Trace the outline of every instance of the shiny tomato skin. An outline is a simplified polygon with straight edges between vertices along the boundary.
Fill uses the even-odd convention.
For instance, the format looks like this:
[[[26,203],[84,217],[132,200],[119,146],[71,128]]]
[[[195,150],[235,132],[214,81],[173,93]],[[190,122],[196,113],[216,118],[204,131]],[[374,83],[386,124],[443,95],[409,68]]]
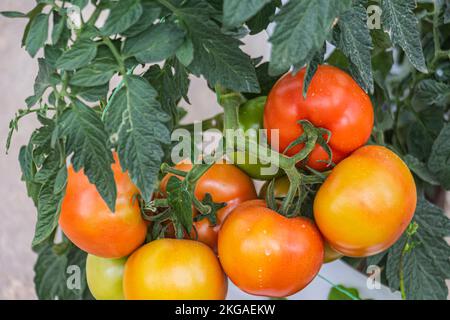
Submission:
[[[415,182],[411,173],[403,161],[393,152],[383,146],[366,146],[359,149],[336,166],[320,188],[314,202],[314,214],[315,220],[322,234],[334,249],[347,256],[356,257],[363,257],[376,254],[389,248],[402,234],[411,220],[415,210],[417,199]]]
[[[287,218],[268,208],[263,200],[255,200],[245,202],[239,206],[228,216],[219,233],[218,252],[223,269],[233,283],[247,293],[260,296],[277,297],[283,297],[291,295],[306,287],[318,273],[322,265],[324,253],[322,237],[312,221],[303,217]]]
[[[143,246],[132,254],[127,261],[125,268],[123,283],[125,298],[129,300],[218,300],[225,299],[227,292],[227,279],[216,256],[208,246],[198,241],[179,239],[159,239],[151,242]]]
[[[273,191],[276,198],[278,199],[286,197],[289,189],[290,184],[289,180],[287,176],[281,176],[283,177],[276,178],[274,183],[274,187]],[[328,242],[324,241],[324,263],[328,263],[336,260],[344,256],[335,250],[330,246]],[[270,182],[268,180],[262,187],[258,196],[262,199],[266,199],[267,191]]]
[[[95,186],[88,181],[88,179],[82,171],[75,172],[72,166],[68,168],[68,180],[66,192],[62,205],[59,223],[65,235],[76,245],[81,249],[91,254],[105,258],[119,258],[129,255],[144,242],[147,231],[147,225],[141,215],[139,204],[135,197],[139,192],[137,188],[132,182],[127,173],[123,173],[115,155],[115,162],[112,167],[117,188],[116,210],[112,213],[99,194]]]
[[[306,99],[303,98],[301,90],[305,73],[305,68],[301,69],[295,76],[290,73],[283,76],[274,86],[269,94],[264,113],[264,126],[268,131],[268,139],[272,146],[279,151],[283,151],[304,132],[302,128],[298,123],[299,119],[309,120],[314,126],[328,129],[331,133],[331,139],[329,145],[333,152],[333,162],[337,163],[353,151],[366,143],[370,136],[373,126],[374,117],[372,104],[369,97],[347,73],[335,67],[327,65],[320,65],[317,70],[309,86]],[[316,170],[323,170],[327,169],[328,156],[322,147],[317,144],[306,164]],[[270,129],[279,129],[279,143],[278,148],[271,138]],[[299,152],[303,148],[302,144],[286,151],[286,155],[292,155]]]
[[[127,259],[126,258],[112,259],[97,257],[88,253],[86,264],[86,273],[87,283],[90,291],[96,300],[124,300],[123,287],[123,273],[125,264]]]
[[[245,201],[257,198],[255,187],[252,180],[242,171],[232,164],[215,164],[198,180],[194,193],[197,199],[203,200],[207,193],[211,195],[214,202],[228,204],[223,208],[218,210],[217,215],[217,224],[213,227],[207,218],[193,223],[198,235],[198,240],[206,244],[216,251],[217,247],[217,236],[222,223],[231,211],[239,204]],[[167,174],[162,180],[160,186],[160,191],[164,194],[166,190],[166,186],[171,174]],[[186,163],[180,163],[174,168],[184,171],[188,171],[192,168],[192,164]],[[197,214],[196,210],[192,210],[195,217]],[[195,232],[192,232],[191,237],[195,237]]]

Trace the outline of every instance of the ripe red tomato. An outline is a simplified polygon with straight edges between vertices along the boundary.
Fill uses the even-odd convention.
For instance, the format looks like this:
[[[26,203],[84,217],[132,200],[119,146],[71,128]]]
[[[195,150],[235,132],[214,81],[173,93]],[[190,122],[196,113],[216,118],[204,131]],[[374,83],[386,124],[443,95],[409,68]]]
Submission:
[[[175,239],[159,239],[151,242],[141,247],[130,256],[125,266],[123,284],[125,299],[130,300],[220,300],[225,298],[227,293],[227,280],[221,268],[219,261],[211,249],[204,244],[196,241]]]
[[[119,258],[129,255],[144,242],[147,231],[147,225],[141,216],[139,204],[135,197],[140,193],[127,174],[122,171],[115,154],[115,162],[112,166],[117,189],[116,212],[111,212],[97,191],[95,185],[91,184],[88,179],[82,171],[76,172],[70,166],[68,170],[68,180],[66,192],[62,205],[59,223],[65,235],[76,245],[81,249],[96,256],[106,258]]]
[[[217,224],[213,227],[207,218],[193,223],[198,235],[198,240],[206,244],[216,251],[217,245],[217,235],[222,223],[230,212],[239,204],[244,201],[257,198],[256,191],[253,182],[245,173],[235,166],[230,164],[214,164],[199,180],[196,186],[195,193],[196,199],[203,200],[207,192],[211,195],[214,202],[221,203],[227,203],[227,206],[217,211]],[[180,163],[174,168],[184,171],[188,171],[192,168],[192,164],[184,163]],[[165,193],[168,180],[171,174],[165,176],[161,182],[160,187],[161,192]],[[198,215],[194,209],[193,216]],[[191,237],[195,236],[195,232],[192,232]]]
[[[390,247],[402,234],[412,219],[415,209],[417,200],[415,183],[413,177],[408,168],[400,158],[387,148],[379,146],[366,146],[359,149],[336,166],[320,188],[314,202],[314,212],[315,220],[321,232],[332,247],[346,256],[359,257],[374,255]]]
[[[274,187],[273,191],[276,198],[282,198],[286,197],[287,193],[288,193],[290,184],[289,180],[287,176],[281,176],[283,177],[276,178],[274,182]],[[343,255],[335,250],[330,246],[328,242],[324,241],[324,263],[328,263],[336,260],[342,257]],[[259,196],[261,199],[265,199],[267,194],[268,187],[270,182],[268,180],[262,187],[260,191]]]
[[[269,94],[264,113],[264,126],[268,131],[268,141],[279,151],[283,151],[303,133],[303,128],[297,122],[302,119],[309,120],[314,126],[328,129],[331,133],[331,139],[329,145],[333,153],[333,162],[337,163],[353,151],[366,143],[370,136],[372,130],[374,117],[372,105],[369,97],[347,73],[335,67],[327,65],[320,65],[317,70],[311,82],[305,100],[302,94],[302,88],[305,71],[305,67],[295,75],[289,73],[283,76],[275,85]],[[326,169],[329,158],[324,149],[317,144],[308,159],[307,165],[317,170],[322,170]],[[277,148],[271,134],[271,129],[279,129],[279,145]],[[302,149],[304,145],[299,145],[286,151],[286,155],[294,155]]]
[[[303,217],[287,218],[268,208],[263,200],[255,200],[245,202],[236,208],[225,221],[219,233],[218,247],[219,257],[224,270],[233,283],[246,292],[254,295],[276,297],[284,297],[294,294],[309,284],[319,271],[323,261],[324,249],[322,238],[318,230],[310,220]]]

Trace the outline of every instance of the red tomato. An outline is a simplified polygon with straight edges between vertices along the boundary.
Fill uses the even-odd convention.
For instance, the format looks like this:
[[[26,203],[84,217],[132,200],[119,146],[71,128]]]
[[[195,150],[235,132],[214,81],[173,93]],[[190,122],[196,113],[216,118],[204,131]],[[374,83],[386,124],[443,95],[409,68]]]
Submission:
[[[254,295],[276,297],[284,297],[294,294],[309,284],[319,271],[324,257],[324,248],[321,235],[311,220],[303,217],[287,218],[268,208],[263,200],[255,200],[242,203],[228,216],[219,233],[218,250],[220,260],[226,274],[238,287],[246,292]]]
[[[217,246],[217,235],[222,223],[230,212],[239,204],[246,200],[257,199],[257,194],[253,182],[245,173],[235,166],[230,164],[214,164],[199,180],[196,184],[195,195],[197,199],[202,200],[208,192],[211,195],[214,202],[221,203],[227,203],[227,206],[217,211],[217,225],[212,227],[208,219],[203,219],[194,223],[198,236],[198,240],[208,245],[216,252]],[[188,171],[192,168],[192,164],[182,163],[175,166],[177,170]],[[165,176],[161,182],[160,187],[161,192],[165,193],[168,180],[171,174]],[[194,209],[193,216],[198,215]],[[192,232],[191,237],[195,236],[195,232]]]
[[[347,73],[335,67],[327,65],[320,65],[317,70],[310,84],[307,94],[307,100],[302,97],[302,88],[305,71],[305,67],[295,75],[288,73],[277,82],[269,94],[264,113],[264,126],[268,131],[268,140],[275,149],[282,152],[303,133],[303,127],[297,123],[300,119],[309,120],[314,126],[328,129],[331,133],[331,139],[329,145],[333,153],[333,162],[338,163],[350,153],[366,143],[370,136],[373,126],[374,117],[372,105],[369,97]],[[324,149],[317,145],[308,158],[307,165],[317,170],[322,170],[326,169],[329,158]],[[294,155],[302,149],[304,145],[299,145],[286,151],[286,155]],[[279,129],[279,146],[276,146],[276,141],[272,139],[271,129]]]
[[[111,212],[99,194],[95,186],[88,181],[88,179],[82,171],[75,172],[71,166],[68,170],[68,180],[66,192],[62,205],[59,223],[65,235],[76,245],[81,249],[96,256],[106,258],[119,258],[129,255],[144,242],[147,231],[147,225],[141,216],[139,204],[135,197],[140,193],[127,174],[123,172],[115,154],[115,162],[112,166],[117,189],[116,212]]]

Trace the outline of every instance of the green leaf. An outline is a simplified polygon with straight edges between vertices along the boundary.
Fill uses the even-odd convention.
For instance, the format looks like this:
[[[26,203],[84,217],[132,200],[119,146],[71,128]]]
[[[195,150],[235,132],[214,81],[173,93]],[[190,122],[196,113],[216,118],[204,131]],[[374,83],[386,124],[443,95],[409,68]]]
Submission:
[[[447,298],[448,293],[448,289],[445,282],[450,276],[450,248],[444,238],[450,236],[450,220],[445,216],[443,211],[438,207],[430,203],[423,196],[418,199],[417,206],[413,220],[413,223],[416,227],[416,231],[412,232],[408,229],[402,236],[388,251],[388,255],[386,269],[386,274],[389,285],[392,289],[399,289],[401,280],[400,275],[402,269],[405,292],[407,299],[416,300],[443,300]]]
[[[332,28],[335,19],[344,11],[350,7],[351,1],[347,0],[300,0],[296,1],[291,1],[282,7],[279,13],[275,17],[276,26],[273,34],[270,39],[273,46],[271,55],[270,70],[271,74],[279,74],[290,68],[293,65],[301,66],[305,65],[324,44]]]
[[[403,264],[405,279],[405,289],[407,298],[411,300],[445,300],[448,295],[448,288],[445,280],[450,278],[450,247],[443,238],[450,235],[450,220],[446,217],[441,209],[422,198],[418,203],[414,219],[418,225],[418,230],[413,236],[409,246],[412,248],[406,252],[403,258]]]
[[[269,62],[264,62],[256,67],[256,73],[261,90],[261,92],[259,93],[246,93],[245,96],[248,99],[252,99],[261,96],[267,96],[272,88],[281,76],[273,76],[269,74]]]
[[[90,0],[71,0],[70,2],[74,5],[80,8],[81,9],[82,9],[87,6],[87,5],[89,1]]]
[[[276,12],[277,6],[281,6],[281,1],[271,1],[263,7],[258,13],[246,22],[247,25],[250,30],[250,35],[254,35],[266,29],[272,20],[272,19]]]
[[[37,297],[43,300],[57,299],[62,300],[75,300],[88,299],[92,298],[87,285],[85,265],[87,254],[70,243],[65,243],[54,245],[53,243],[47,242],[38,249],[38,258],[34,267],[35,275],[34,279]],[[80,272],[78,279],[76,272]],[[73,276],[73,280],[71,282],[71,276]]]
[[[190,194],[186,186],[178,177],[172,176],[169,180],[167,184],[167,197],[169,205],[172,211],[176,226],[178,223],[189,233],[191,232],[193,224],[192,215],[192,202]]]
[[[39,49],[43,47],[47,39],[48,35],[48,30],[49,16],[43,13],[39,13],[34,19],[30,20],[31,22],[30,27],[25,40],[25,45],[26,49],[33,58],[37,53]]]
[[[24,13],[16,11],[1,11],[0,14],[4,16],[4,17],[11,18],[27,18],[27,15]]]
[[[56,45],[60,39],[66,25],[67,21],[67,16],[65,16],[65,15],[61,17],[58,13],[54,12],[53,17],[53,22],[52,41],[52,45]]]
[[[43,166],[35,176],[35,181],[43,184],[42,185],[39,194],[37,206],[38,214],[34,237],[32,243],[33,246],[40,244],[48,238],[56,228],[58,224],[59,215],[65,191],[64,189],[58,194],[54,194],[56,177],[59,170],[60,164],[60,157],[57,152],[53,151],[46,159],[43,164]]]
[[[446,24],[450,23],[450,1],[446,0],[445,4],[444,19],[444,24]]]
[[[339,35],[338,48],[348,57],[351,62],[350,70],[357,75],[356,79],[361,79],[361,87],[367,92],[373,92],[374,88],[373,76],[372,76],[371,53],[372,45],[371,36],[367,24],[367,16],[366,9],[362,7],[352,7],[350,10],[341,15],[338,24],[340,31]]]
[[[142,63],[148,63],[161,61],[175,54],[176,50],[181,46],[184,41],[185,32],[174,23],[170,22],[165,22],[153,26],[136,36],[128,39],[125,43],[123,53],[129,57],[135,55],[138,61]]]
[[[111,8],[110,13],[104,25],[100,30],[103,36],[107,36],[119,33],[126,30],[136,23],[141,17],[143,12],[143,8],[139,0],[120,0]]]
[[[437,180],[436,176],[428,169],[427,165],[411,155],[406,155],[403,159],[408,166],[419,178],[432,185],[439,185],[439,182]]]
[[[414,95],[414,99],[418,102],[422,104],[429,105],[435,105],[443,107],[447,106],[450,102],[450,85],[430,79],[426,79],[418,83],[415,90]]]
[[[381,2],[382,16],[381,14],[382,24],[385,30],[390,31],[392,43],[401,47],[411,63],[417,70],[424,73],[428,73],[422,48],[418,26],[418,20],[413,11],[416,6],[415,0],[384,0]]]
[[[57,68],[65,70],[74,70],[83,67],[87,65],[96,57],[97,53],[97,46],[95,42],[87,40],[80,40],[74,43],[74,44],[68,51],[64,52],[57,62]]]
[[[55,180],[54,191],[53,191],[56,195],[62,192],[66,188],[68,175],[67,167],[66,166],[62,166],[64,167],[61,167],[56,176]]]
[[[224,0],[223,7],[223,22],[225,26],[229,28],[236,27],[242,24],[247,20],[252,17],[261,9],[268,3],[272,0],[249,0],[245,1],[237,0]]]
[[[450,190],[450,124],[447,124],[441,131],[439,135],[433,144],[431,154],[428,161],[428,167],[432,173],[436,176],[437,179],[446,190]]]
[[[177,59],[185,66],[187,67],[193,60],[194,56],[194,50],[192,41],[189,39],[185,39],[185,40],[181,46],[177,49],[176,54]]]
[[[35,167],[33,162],[32,153],[32,144],[28,144],[27,146],[22,146],[19,153],[19,161],[22,173],[25,180],[26,181],[30,181],[33,179],[35,171]]]
[[[172,128],[178,123],[178,110],[177,105],[180,99],[183,98],[188,102],[187,95],[189,84],[189,75],[184,67],[179,62],[175,60],[167,60],[162,69],[159,65],[152,65],[144,76],[158,92],[158,100],[160,101],[161,105],[166,112],[172,115]]]
[[[27,18],[28,16],[29,20],[26,26],[22,37],[22,41],[21,42],[22,46],[25,46],[27,38],[34,20],[38,14],[40,14],[45,7],[45,4],[39,4],[27,13]]]
[[[70,87],[72,88],[72,92],[82,99],[89,102],[98,102],[99,100],[106,99],[109,91],[109,83],[100,86],[90,87]]]
[[[136,35],[144,31],[150,27],[161,14],[161,7],[157,4],[153,2],[142,2],[143,12],[141,16],[137,22],[129,28],[121,33],[127,37],[131,37]]]
[[[58,59],[61,55],[62,54],[62,50],[56,46],[46,45],[44,48],[44,56],[46,63],[50,65],[53,69],[56,69],[56,63]]]
[[[408,128],[406,140],[409,152],[410,153],[421,161],[427,161],[431,152],[433,144],[443,127],[444,123],[443,110],[437,107],[429,107],[421,111],[415,113],[416,120]]]
[[[60,135],[66,137],[66,151],[67,155],[73,154],[71,161],[73,167],[76,172],[83,169],[90,182],[95,185],[99,193],[105,201],[111,211],[115,212],[115,206],[117,194],[116,186],[113,173],[110,165],[114,162],[111,151],[108,145],[108,137],[100,117],[94,110],[85,105],[80,101],[75,101],[70,109],[63,114],[60,123]]]
[[[307,93],[308,88],[313,77],[319,65],[323,63],[326,50],[326,46],[323,46],[323,48],[317,52],[308,64],[307,63],[302,90],[302,94],[305,99],[306,99]]]
[[[70,80],[70,84],[81,87],[95,87],[107,84],[111,79],[116,72],[117,67],[113,65],[110,65],[102,63],[95,63],[95,62],[83,68],[76,71]]]
[[[119,90],[105,113],[105,122],[112,141],[117,143],[117,148],[122,168],[128,171],[132,180],[140,190],[145,201],[150,201],[158,176],[161,163],[164,156],[164,146],[170,143],[170,132],[165,124],[169,119],[168,115],[162,111],[160,104],[156,99],[158,93],[145,79],[132,75],[125,78],[126,85]]]
[[[357,298],[360,298],[358,290],[354,288],[346,287],[342,285],[338,285],[336,286],[331,288],[331,289],[328,295],[328,300],[352,300],[354,299],[344,292],[347,292]]]
[[[229,89],[241,92],[259,92],[259,87],[253,65],[249,56],[242,52],[239,48],[242,43],[235,39],[222,33],[220,29],[215,22],[209,18],[216,12],[211,11],[210,7],[203,1],[190,1],[186,2],[185,6],[178,8],[175,13],[184,23],[194,47],[194,58],[192,62],[189,66],[190,71],[198,76],[203,75],[208,81],[211,86],[219,84]]]
[[[52,67],[48,64],[46,60],[42,58],[38,58],[39,69],[38,74],[35,80],[34,87],[34,95],[27,98],[26,103],[29,108],[36,104],[42,97],[45,91],[53,84],[57,84],[57,79],[55,75],[54,76],[54,71]]]

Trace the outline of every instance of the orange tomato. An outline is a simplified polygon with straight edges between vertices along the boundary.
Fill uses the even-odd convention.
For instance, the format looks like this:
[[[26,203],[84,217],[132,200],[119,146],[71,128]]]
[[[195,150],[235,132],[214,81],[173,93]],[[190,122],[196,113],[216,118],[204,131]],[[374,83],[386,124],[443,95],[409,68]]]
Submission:
[[[307,120],[317,127],[328,129],[331,133],[331,139],[329,145],[333,152],[333,162],[337,163],[347,156],[351,152],[365,144],[369,138],[372,130],[374,118],[373,109],[370,98],[347,73],[335,67],[327,65],[320,65],[317,70],[309,86],[306,100],[302,96],[302,87],[306,68],[301,69],[295,76],[290,73],[285,75],[274,85],[269,94],[264,113],[264,126],[268,131],[268,142],[279,151],[283,151],[294,141],[303,134],[303,129],[298,120]],[[321,146],[317,145],[308,158],[307,165],[317,170],[323,170],[327,168],[328,155]],[[271,129],[279,129],[279,146],[272,138]],[[288,150],[286,154],[291,156],[297,153],[302,149],[302,144]]]
[[[193,223],[198,235],[198,240],[208,245],[215,251],[217,247],[217,235],[222,223],[228,215],[236,206],[244,201],[257,198],[256,191],[253,182],[245,173],[235,166],[231,164],[215,164],[198,180],[195,191],[195,196],[198,200],[202,200],[208,192],[211,195],[214,202],[228,204],[223,208],[218,210],[217,215],[217,224],[213,227],[207,218]],[[163,194],[165,193],[168,180],[172,174],[168,174],[161,180],[160,189]],[[174,168],[184,171],[188,171],[192,168],[192,164],[184,163],[180,163]],[[195,232],[192,232],[191,237],[195,237]],[[194,209],[193,216],[198,215]]]
[[[123,284],[125,299],[134,300],[215,300],[225,299],[227,292],[227,280],[221,268],[219,261],[211,249],[204,244],[196,241],[175,239],[159,239],[151,242],[143,246],[132,254],[127,261],[125,266]]]
[[[347,256],[362,257],[376,254],[387,249],[400,237],[413,217],[417,200],[415,183],[413,177],[405,163],[394,153],[385,147],[377,146],[366,146],[359,149],[336,166],[318,191],[314,203],[314,214],[316,223],[323,235],[333,248]]]
[[[88,179],[82,171],[76,172],[72,167],[68,167],[68,180],[66,192],[62,205],[59,223],[65,235],[76,245],[81,249],[96,256],[106,258],[119,258],[129,255],[144,242],[147,230],[147,223],[142,219],[138,201],[134,197],[140,193],[127,174],[122,171],[115,154],[115,162],[112,166],[117,189],[116,212],[111,212],[97,191],[95,185],[91,184]]]
[[[219,233],[218,247],[219,257],[225,272],[235,285],[246,292],[254,295],[276,297],[283,297],[291,295],[306,287],[318,273],[323,261],[324,249],[322,238],[318,230],[311,220],[303,217],[287,218],[268,208],[263,200],[255,200],[245,202],[239,206],[228,216]]]

